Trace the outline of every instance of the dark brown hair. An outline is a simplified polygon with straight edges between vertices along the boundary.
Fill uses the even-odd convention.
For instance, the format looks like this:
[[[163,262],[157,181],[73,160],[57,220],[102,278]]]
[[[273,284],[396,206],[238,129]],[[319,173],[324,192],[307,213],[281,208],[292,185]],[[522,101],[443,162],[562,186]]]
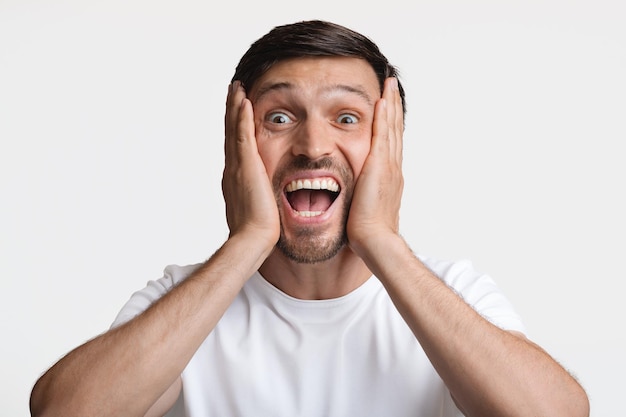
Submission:
[[[389,77],[398,77],[398,70],[388,62],[387,58],[381,53],[377,45],[366,36],[340,25],[329,22],[317,20],[310,20],[275,27],[269,32],[252,44],[243,56],[237,66],[232,81],[239,80],[246,89],[250,90],[256,81],[277,62],[291,58],[308,57],[353,57],[363,59],[371,65],[375,72],[380,84],[381,94],[385,79]],[[398,84],[404,112],[406,113],[406,107],[404,89],[398,79]]]

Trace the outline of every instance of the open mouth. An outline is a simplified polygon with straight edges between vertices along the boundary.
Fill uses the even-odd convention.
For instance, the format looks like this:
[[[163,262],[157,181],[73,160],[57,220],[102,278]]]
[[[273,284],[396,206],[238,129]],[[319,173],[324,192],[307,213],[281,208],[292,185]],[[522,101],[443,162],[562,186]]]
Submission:
[[[318,216],[326,212],[338,196],[340,191],[338,183],[333,178],[315,178],[313,179],[301,179],[295,180],[285,186],[286,197],[293,210],[300,216],[305,217],[313,217]]]

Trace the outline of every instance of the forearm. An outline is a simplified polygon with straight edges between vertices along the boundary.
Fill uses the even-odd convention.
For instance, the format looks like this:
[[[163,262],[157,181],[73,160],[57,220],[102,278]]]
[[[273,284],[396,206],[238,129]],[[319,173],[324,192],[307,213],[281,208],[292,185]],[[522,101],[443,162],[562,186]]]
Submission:
[[[109,415],[142,416],[159,397],[178,377],[198,347],[210,332],[248,278],[258,267],[268,253],[268,249],[260,249],[253,240],[235,237],[226,242],[215,255],[192,275],[133,320],[90,341],[71,352],[48,371],[35,385],[31,399],[32,416],[105,416]]]
[[[477,313],[415,257],[404,241],[398,235],[387,238],[379,238],[368,247],[360,248],[361,255],[374,274],[380,278],[401,314],[417,338],[459,405],[468,416],[589,416],[587,396],[580,386],[565,370],[540,348],[524,338],[502,330],[488,322]]]

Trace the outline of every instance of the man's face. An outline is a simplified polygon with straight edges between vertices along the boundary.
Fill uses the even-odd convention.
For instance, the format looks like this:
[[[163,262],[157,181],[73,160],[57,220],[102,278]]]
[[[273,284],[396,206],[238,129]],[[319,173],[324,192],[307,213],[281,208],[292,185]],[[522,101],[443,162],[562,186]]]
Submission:
[[[345,227],[355,183],[370,149],[374,106],[381,94],[378,80],[371,66],[364,59],[331,57],[333,58],[301,58],[284,61],[275,65],[260,78],[248,94],[253,104],[258,148],[274,190],[281,219],[281,233],[278,246],[287,257],[297,262],[312,263],[327,260],[334,256],[347,242]]]

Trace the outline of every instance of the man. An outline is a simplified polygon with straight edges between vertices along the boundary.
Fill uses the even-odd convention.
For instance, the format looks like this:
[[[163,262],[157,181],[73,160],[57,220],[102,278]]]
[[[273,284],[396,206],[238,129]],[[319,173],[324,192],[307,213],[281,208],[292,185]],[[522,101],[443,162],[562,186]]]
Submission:
[[[111,330],[72,351],[42,376],[33,389],[30,408],[35,416],[245,416],[556,416],[581,417],[590,414],[586,394],[573,378],[540,348],[525,338],[519,318],[489,278],[474,272],[468,264],[436,261],[414,255],[400,235],[398,214],[403,187],[401,167],[405,96],[395,70],[370,40],[344,27],[316,20],[277,27],[252,45],[240,61],[228,91],[225,120],[225,166],[222,184],[230,233],[228,240],[205,264],[166,268],[165,276],[134,295],[120,313]]]

